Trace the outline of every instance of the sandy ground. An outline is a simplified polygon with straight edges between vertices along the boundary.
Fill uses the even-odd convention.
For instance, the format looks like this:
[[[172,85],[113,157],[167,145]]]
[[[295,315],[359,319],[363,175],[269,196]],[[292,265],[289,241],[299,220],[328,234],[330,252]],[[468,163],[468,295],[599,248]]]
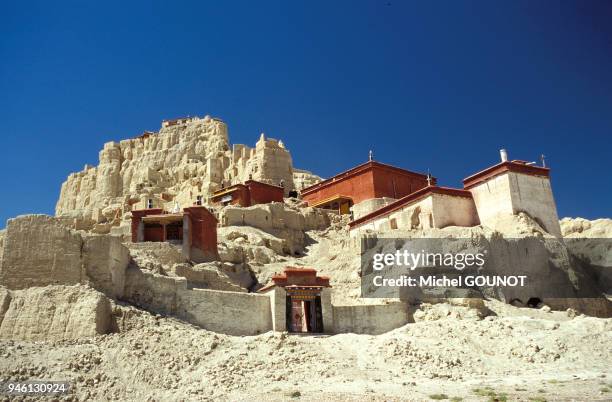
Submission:
[[[0,377],[5,380],[68,380],[74,385],[73,393],[63,400],[129,400],[168,401],[191,400],[262,400],[415,401],[440,399],[474,401],[501,400],[547,401],[564,400],[612,400],[612,320],[579,316],[571,319],[565,312],[548,312],[516,308],[492,301],[488,306],[497,314],[480,319],[467,308],[445,305],[423,306],[416,322],[379,336],[347,334],[328,336],[298,336],[272,332],[252,337],[236,337],[212,333],[171,318],[160,317],[129,307],[128,329],[121,333],[74,341],[28,343],[12,341],[0,341]]]
[[[178,401],[425,401],[429,400],[470,401],[612,401],[612,320],[510,306],[497,301],[488,301],[490,315],[484,317],[475,310],[446,304],[422,305],[414,315],[416,322],[378,336],[353,334],[299,336],[271,332],[256,336],[240,337],[213,333],[172,318],[154,315],[130,306],[121,306],[126,318],[121,332],[78,341],[36,342],[0,341],[0,381],[67,380],[73,385],[72,393],[57,400]],[[274,263],[252,267],[261,281],[288,265],[315,266],[321,274],[333,275],[334,304],[381,303],[375,299],[359,299],[359,258],[345,231],[337,229],[308,233],[311,240],[303,257],[287,256]],[[36,398],[8,398],[0,395],[0,400],[32,400]]]

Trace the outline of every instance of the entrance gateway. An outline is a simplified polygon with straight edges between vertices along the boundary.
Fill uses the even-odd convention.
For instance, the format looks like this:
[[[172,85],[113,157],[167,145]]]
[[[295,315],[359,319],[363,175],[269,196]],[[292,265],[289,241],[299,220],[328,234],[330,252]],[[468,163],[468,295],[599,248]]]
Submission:
[[[277,321],[274,326],[276,331],[286,331],[292,333],[322,333],[331,331],[331,303],[329,278],[324,276],[318,276],[316,270],[311,268],[286,267],[282,274],[274,275],[270,283],[258,291],[262,293],[275,292],[273,299],[275,304],[274,310],[283,315],[284,322]]]
[[[285,288],[287,293],[286,300],[287,305],[286,310],[287,317],[286,319],[288,332],[306,332],[319,333],[323,332],[323,320],[321,300],[321,294],[322,287],[310,286],[289,286]]]

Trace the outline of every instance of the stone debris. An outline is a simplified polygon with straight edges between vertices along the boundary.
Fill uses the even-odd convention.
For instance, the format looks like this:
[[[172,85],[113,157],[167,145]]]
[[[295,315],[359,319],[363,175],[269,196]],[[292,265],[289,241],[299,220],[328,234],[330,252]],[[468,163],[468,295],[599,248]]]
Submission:
[[[420,321],[379,336],[347,334],[321,337],[298,337],[272,332],[250,337],[237,337],[207,332],[172,318],[160,317],[126,306],[116,305],[113,315],[122,328],[115,333],[68,339],[50,339],[43,343],[0,339],[0,373],[3,380],[22,381],[38,378],[68,379],[76,389],[72,400],[208,400],[248,398],[281,400],[298,389],[304,401],[316,398],[344,400],[342,395],[363,394],[366,388],[373,390],[380,400],[425,400],[433,387],[469,399],[471,387],[466,387],[463,382],[495,384],[498,377],[508,379],[529,390],[524,395],[544,389],[551,398],[572,395],[573,373],[592,381],[580,381],[582,397],[594,396],[599,390],[599,375],[610,375],[612,320],[586,317],[568,320],[562,312],[548,313],[548,319],[530,318],[531,309],[520,309],[496,302],[488,305],[497,315],[482,319],[467,313],[467,308],[448,304],[422,306],[426,310],[448,311],[433,320]],[[551,372],[556,380],[569,385],[555,387],[547,381]],[[501,384],[494,387],[511,394],[516,387]],[[502,317],[508,309],[527,315]],[[412,396],[406,397],[404,387],[410,387]]]

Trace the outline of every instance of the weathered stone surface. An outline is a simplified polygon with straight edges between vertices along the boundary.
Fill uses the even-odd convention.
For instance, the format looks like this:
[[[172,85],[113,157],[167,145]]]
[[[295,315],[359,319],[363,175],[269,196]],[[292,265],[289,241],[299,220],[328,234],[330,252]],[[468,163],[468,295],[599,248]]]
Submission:
[[[236,335],[253,335],[271,330],[271,319],[270,298],[266,295],[241,292],[204,289],[189,289],[187,278],[164,276],[141,270],[135,267],[130,267],[127,272],[126,288],[124,300],[139,307],[158,313],[175,316],[206,329]]]
[[[142,243],[128,243],[129,250],[132,260],[132,264],[137,266],[138,268],[160,274],[168,274],[176,264],[181,264],[188,263],[188,261],[181,251],[179,246],[164,242],[144,242]]]
[[[246,292],[247,289],[236,284],[223,270],[222,263],[218,262],[205,263],[192,266],[188,264],[177,264],[174,268],[174,273],[187,279],[189,287],[239,292]],[[254,280],[251,277],[247,287]]]
[[[7,309],[2,307],[6,305],[7,289],[0,290],[0,311],[5,310],[4,314],[0,314],[0,338],[16,340],[40,341],[76,339],[108,333],[111,327],[111,307],[109,299],[101,293],[81,285],[74,286],[50,286],[11,291]]]
[[[3,257],[4,249],[4,241],[6,230],[0,230],[0,269],[1,271]]]
[[[5,314],[8,309],[10,301],[10,293],[8,289],[2,286],[0,286],[0,324],[1,324]]]
[[[393,235],[385,234],[390,240],[373,241],[377,236],[374,232],[363,245],[367,253],[392,252],[405,249],[424,249],[430,252],[482,254],[486,256],[484,266],[478,269],[466,268],[462,270],[462,275],[483,275],[504,277],[526,275],[527,279],[524,286],[502,286],[486,285],[473,287],[488,298],[501,300],[507,303],[518,301],[523,305],[527,305],[528,301],[539,299],[554,309],[566,309],[570,307],[590,315],[609,316],[612,312],[612,304],[605,299],[598,282],[573,255],[571,249],[561,240],[553,237],[548,234],[525,214],[519,214],[504,224],[505,232],[496,231],[483,227],[466,228],[458,227],[451,227],[421,231],[395,231]],[[420,293],[423,289],[407,288],[389,288],[389,298],[395,289],[401,298],[411,301],[422,300],[436,296]],[[457,272],[453,267],[447,270],[436,266],[435,275],[452,275]],[[368,283],[372,283],[370,277],[378,273],[366,270],[362,275]],[[414,270],[414,273],[431,273],[431,268],[421,267]],[[382,233],[378,239],[386,237]]]
[[[121,242],[121,238],[107,235],[85,235],[83,249],[83,263],[85,270],[86,277],[90,280],[93,286],[111,297],[121,297],[125,286],[125,274],[130,258],[128,249]]]
[[[596,281],[602,290],[608,295],[612,294],[612,219],[599,219],[591,221],[581,218],[564,218],[560,222],[563,235],[565,239],[565,243],[570,251],[583,263],[585,269]]]
[[[246,181],[252,179],[277,185],[282,182],[287,193],[295,187],[291,155],[282,142],[262,135],[254,148],[239,144],[230,146],[227,126],[222,120],[207,117],[201,118],[188,118],[184,123],[162,127],[158,133],[151,133],[135,138],[105,144],[99,156],[99,165],[95,167],[87,166],[80,172],[71,174],[62,186],[60,196],[56,206],[56,215],[60,216],[74,228],[91,230],[97,233],[108,233],[128,218],[129,210],[146,208],[147,200],[151,199],[155,207],[173,208],[175,201],[182,207],[192,206],[199,194],[206,200],[216,190],[222,186]],[[299,186],[318,181],[318,177],[300,169],[295,175]]]
[[[612,238],[612,219],[597,219],[592,221],[582,218],[563,218],[560,222],[561,229],[563,237],[574,238],[605,238],[609,239]]]
[[[81,282],[84,278],[81,256],[82,238],[78,233],[67,228],[54,218],[44,215],[27,215],[8,220],[3,249],[2,264],[0,268],[0,284],[12,289],[21,289],[36,286],[44,286],[52,284],[76,284]]]
[[[315,175],[308,171],[294,168],[293,171],[293,180],[294,186],[296,190],[300,191],[304,188],[311,186],[323,180],[322,178],[316,175]]]
[[[129,261],[129,253],[118,237],[104,235],[84,235],[63,225],[61,220],[44,215],[26,215],[8,221],[3,247],[3,257],[0,263],[0,284],[10,289],[23,289],[36,286],[59,285],[88,284],[111,297],[118,297],[122,295],[125,279],[125,271]]]
[[[126,272],[126,283],[123,300],[140,307],[163,314],[174,314],[177,310],[177,292],[187,289],[187,279],[178,277],[172,277],[158,274],[139,269],[138,267],[131,265]]]
[[[330,224],[329,212],[315,208],[292,208],[283,203],[259,204],[248,208],[229,206],[222,209],[219,214],[221,224],[225,226],[248,226],[259,229],[285,241],[282,245],[283,253],[292,254],[303,252],[306,240],[305,232],[311,230],[321,230],[327,228]],[[270,243],[272,249],[280,245]]]

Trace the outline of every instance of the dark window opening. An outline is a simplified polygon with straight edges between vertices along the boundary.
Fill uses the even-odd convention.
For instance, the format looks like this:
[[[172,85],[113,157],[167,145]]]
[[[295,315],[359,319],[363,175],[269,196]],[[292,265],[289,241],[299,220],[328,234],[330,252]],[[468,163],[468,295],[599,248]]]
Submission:
[[[183,227],[182,222],[177,222],[175,223],[171,223],[166,226],[166,240],[171,241],[182,241],[183,237]]]
[[[527,302],[527,306],[530,307],[535,308],[539,307],[542,303],[542,301],[540,298],[532,297]]]

